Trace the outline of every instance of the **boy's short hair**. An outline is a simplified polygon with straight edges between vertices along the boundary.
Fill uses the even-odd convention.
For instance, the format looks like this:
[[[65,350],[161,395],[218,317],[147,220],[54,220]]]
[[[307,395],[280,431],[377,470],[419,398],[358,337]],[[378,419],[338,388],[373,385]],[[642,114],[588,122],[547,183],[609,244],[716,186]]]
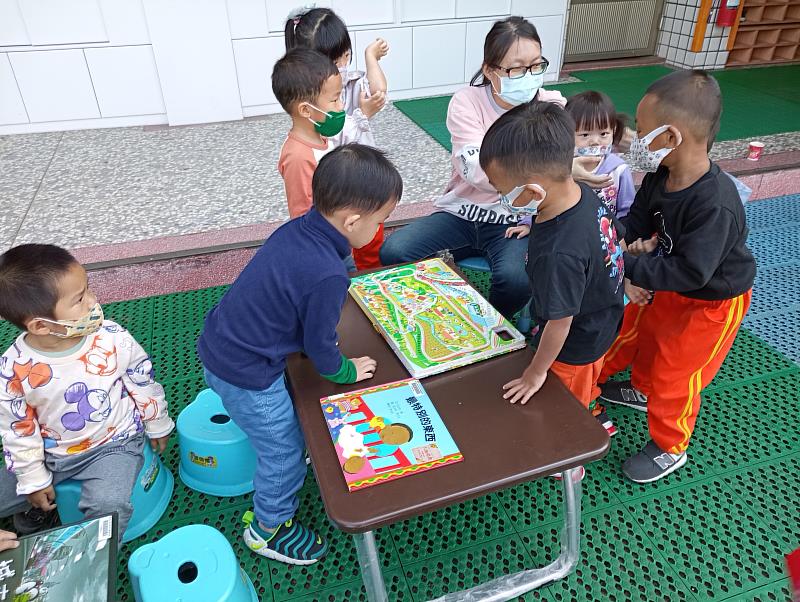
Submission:
[[[0,316],[7,320],[22,330],[26,330],[26,322],[32,318],[41,317],[54,319],[54,311],[59,299],[58,283],[61,277],[78,261],[68,251],[55,245],[41,244],[25,244],[13,248],[0,255]]]
[[[391,201],[399,201],[402,195],[403,186],[402,179],[396,168],[383,152],[370,146],[354,143],[350,143],[336,148],[322,158],[313,174],[312,183],[312,193],[313,203],[317,210],[324,215],[332,215],[337,209],[348,208],[369,214],[377,211]]]
[[[518,179],[520,184],[526,184],[525,179],[533,173],[541,174],[556,180],[566,180],[571,174],[575,143],[575,124],[573,118],[563,109],[554,103],[533,101],[513,108],[500,117],[488,130],[481,145],[479,158],[481,167],[485,170],[494,160],[510,177]]]
[[[328,57],[318,51],[307,48],[296,48],[291,50],[275,63],[272,74],[272,86],[273,92],[282,107],[290,115],[296,103],[305,102],[314,103],[318,97],[326,80],[332,76],[339,75],[338,69]]]
[[[701,70],[680,70],[667,75],[652,83],[645,93],[655,96],[658,100],[658,115],[668,125],[677,116],[685,123],[693,127],[692,135],[698,139],[708,141],[710,147],[719,131],[722,108],[722,101],[720,87],[716,80],[706,72]]]

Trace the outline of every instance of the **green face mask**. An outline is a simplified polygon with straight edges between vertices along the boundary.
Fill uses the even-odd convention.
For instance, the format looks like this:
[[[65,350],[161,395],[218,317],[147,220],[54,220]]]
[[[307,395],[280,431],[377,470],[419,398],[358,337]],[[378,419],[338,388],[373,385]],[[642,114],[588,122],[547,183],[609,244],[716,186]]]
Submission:
[[[338,135],[342,130],[344,126],[346,114],[344,110],[333,112],[326,112],[307,102],[307,104],[319,112],[324,114],[326,117],[324,121],[318,122],[308,118],[314,125],[317,132],[323,136],[330,137]]]

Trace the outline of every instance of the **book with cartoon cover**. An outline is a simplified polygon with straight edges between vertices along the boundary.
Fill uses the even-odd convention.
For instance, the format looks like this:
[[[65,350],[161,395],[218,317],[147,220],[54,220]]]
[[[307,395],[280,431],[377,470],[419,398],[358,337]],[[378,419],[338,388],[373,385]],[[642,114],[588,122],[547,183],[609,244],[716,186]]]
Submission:
[[[21,602],[79,600],[83,602],[110,602],[116,599],[116,558],[118,539],[117,515],[113,513],[99,517],[21,537],[17,548],[0,552],[0,601]]]
[[[346,483],[350,492],[461,461],[463,457],[427,394],[419,381],[414,378],[320,399],[321,408],[334,444]]]

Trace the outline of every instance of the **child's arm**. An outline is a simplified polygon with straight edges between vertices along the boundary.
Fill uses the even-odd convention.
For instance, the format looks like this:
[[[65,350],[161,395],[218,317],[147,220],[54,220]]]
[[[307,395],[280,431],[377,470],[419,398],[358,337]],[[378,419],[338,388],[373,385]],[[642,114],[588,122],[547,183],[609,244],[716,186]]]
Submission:
[[[279,171],[283,179],[288,207],[289,217],[293,218],[303,215],[309,211],[312,206],[312,194],[311,185],[313,175],[316,165],[311,159],[295,153],[291,153],[286,156],[282,156],[279,163]]]
[[[346,115],[345,122],[342,133],[333,139],[336,145],[338,146],[350,143],[357,143],[375,146],[375,142],[369,119],[360,108],[354,111],[352,115]]]
[[[524,405],[542,386],[546,380],[547,372],[555,361],[561,351],[569,333],[573,318],[569,316],[558,320],[551,320],[546,323],[536,352],[533,359],[520,378],[515,379],[505,384],[503,388],[506,392],[503,397],[513,403],[519,402]]]
[[[635,286],[652,291],[664,290],[678,292],[689,292],[701,289],[706,285],[739,237],[739,229],[734,215],[725,208],[713,206],[694,214],[685,224],[680,234],[680,243],[672,248],[670,254],[658,256],[624,254],[625,274]],[[630,235],[625,238],[631,241]]]
[[[18,397],[2,392],[0,396],[0,433],[2,439],[6,468],[15,474],[17,481],[17,495],[29,495],[29,502],[45,511],[54,508],[51,503],[55,496],[47,496],[48,492],[52,492],[52,476],[44,461],[44,444],[35,410],[27,404],[24,397]]]
[[[163,452],[166,447],[168,438],[175,426],[174,422],[169,415],[163,387],[155,379],[154,370],[150,358],[140,345],[129,333],[125,332],[123,336],[128,340],[117,347],[130,348],[130,354],[126,361],[127,369],[122,377],[123,385],[132,398],[144,424],[146,434],[150,440],[154,452]]]
[[[387,82],[384,74],[379,64],[379,60],[388,53],[389,47],[388,43],[381,38],[378,38],[365,49],[366,77],[370,84],[370,92],[374,95],[380,92],[384,94],[387,90]]]
[[[336,328],[341,316],[341,311],[346,298],[349,281],[344,276],[333,276],[322,281],[305,297],[299,310],[302,321],[304,343],[303,348],[306,355],[311,359],[319,373],[325,378],[339,384],[353,383],[373,376],[377,363],[369,357],[361,357],[350,360],[338,350]]]
[[[621,219],[628,214],[636,194],[635,188],[630,167],[626,166],[625,169],[620,172],[619,177],[617,196],[617,213],[616,217]]]

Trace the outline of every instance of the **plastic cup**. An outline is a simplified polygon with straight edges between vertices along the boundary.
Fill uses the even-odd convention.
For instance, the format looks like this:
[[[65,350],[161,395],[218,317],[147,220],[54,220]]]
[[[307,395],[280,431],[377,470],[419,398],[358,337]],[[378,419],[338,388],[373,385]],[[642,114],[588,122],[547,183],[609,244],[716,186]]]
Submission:
[[[757,141],[751,141],[749,144],[747,159],[753,161],[758,161],[763,153],[764,147],[764,143]]]

